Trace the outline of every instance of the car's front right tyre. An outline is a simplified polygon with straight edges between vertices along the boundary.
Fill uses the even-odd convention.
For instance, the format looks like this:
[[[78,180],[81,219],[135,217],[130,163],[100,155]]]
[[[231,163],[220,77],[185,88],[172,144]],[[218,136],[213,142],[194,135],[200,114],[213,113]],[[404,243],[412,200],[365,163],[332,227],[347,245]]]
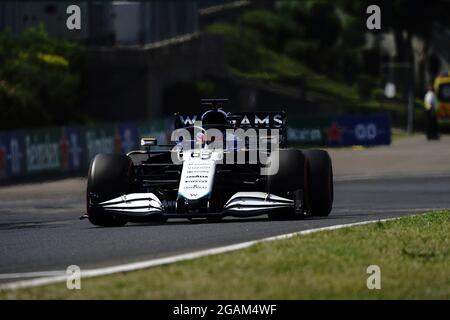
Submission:
[[[284,208],[268,214],[269,220],[280,220],[299,219],[304,217],[303,211],[304,211],[305,196],[304,195],[306,183],[306,169],[305,157],[302,151],[295,149],[281,149],[277,151],[278,153],[278,157],[274,154],[270,156],[270,162],[278,161],[278,169],[275,174],[269,174],[267,177],[267,184],[266,188],[268,193],[294,200],[294,208]]]
[[[87,213],[89,221],[95,225],[106,227],[124,226],[127,222],[126,218],[119,214],[104,210],[96,205],[104,201],[110,200],[130,192],[131,188],[133,172],[133,164],[131,160],[128,156],[115,154],[98,154],[91,162],[88,175],[87,186]]]

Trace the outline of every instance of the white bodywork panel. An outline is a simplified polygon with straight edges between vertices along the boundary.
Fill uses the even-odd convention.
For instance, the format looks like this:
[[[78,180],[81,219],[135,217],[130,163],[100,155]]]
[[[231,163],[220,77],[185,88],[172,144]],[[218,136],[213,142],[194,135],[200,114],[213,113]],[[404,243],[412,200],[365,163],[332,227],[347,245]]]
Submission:
[[[178,194],[188,200],[197,200],[207,196],[212,192],[216,167],[216,162],[223,157],[223,151],[215,151],[204,149],[199,150],[191,150],[183,154],[183,165],[179,187]]]
[[[132,194],[128,194],[100,203],[101,206],[106,210],[122,212],[141,214],[143,213],[162,212],[164,208],[161,202],[155,194],[151,193],[134,193]]]
[[[231,211],[242,211],[269,210],[281,208],[294,207],[294,201],[290,199],[283,198],[275,195],[262,192],[238,192],[231,197],[224,206],[224,210]]]
[[[198,200],[209,196],[213,189],[216,166],[223,156],[223,150],[212,150],[202,149],[198,150],[194,149],[183,153],[183,166],[179,186],[178,195],[190,200]],[[250,213],[253,211],[263,211],[284,208],[294,207],[294,200],[263,192],[258,192],[237,192],[227,201],[223,208],[223,212],[244,213]],[[135,193],[128,194],[100,203],[103,208],[110,211],[122,212],[134,215],[143,215],[166,212],[164,205],[158,197],[152,193]]]

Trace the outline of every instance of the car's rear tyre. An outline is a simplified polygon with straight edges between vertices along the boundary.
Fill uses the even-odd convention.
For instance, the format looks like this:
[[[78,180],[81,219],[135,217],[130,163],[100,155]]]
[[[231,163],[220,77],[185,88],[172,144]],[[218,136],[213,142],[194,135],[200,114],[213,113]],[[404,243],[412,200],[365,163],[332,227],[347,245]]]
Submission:
[[[301,208],[296,207],[278,210],[277,212],[269,213],[268,215],[270,220],[276,220],[297,219],[303,217],[303,208],[304,198],[303,193],[305,189],[305,157],[301,150],[294,149],[283,149],[279,150],[279,158],[278,171],[276,174],[267,176],[267,192],[282,197],[286,197],[292,199],[297,203],[301,203]]]
[[[332,209],[334,195],[333,182],[333,172],[331,159],[327,151],[322,150],[308,150],[304,152],[307,160],[308,180],[308,211],[313,216],[328,216]]]
[[[133,164],[130,158],[124,155],[110,154],[98,154],[91,162],[88,175],[87,190],[87,211],[90,222],[95,225],[106,227],[122,226],[127,223],[127,219],[119,214],[115,214],[110,212],[106,212],[100,208],[95,207],[96,204],[118,197],[124,194],[130,193],[132,183],[133,169]]]

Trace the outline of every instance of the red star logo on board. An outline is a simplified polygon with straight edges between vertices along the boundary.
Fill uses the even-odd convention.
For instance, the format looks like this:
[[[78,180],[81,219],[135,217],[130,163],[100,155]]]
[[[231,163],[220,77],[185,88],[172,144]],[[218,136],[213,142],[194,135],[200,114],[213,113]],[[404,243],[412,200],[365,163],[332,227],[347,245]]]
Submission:
[[[122,138],[118,129],[116,128],[115,134],[114,137],[114,153],[116,153],[120,154],[122,151]]]
[[[327,129],[327,137],[329,142],[336,142],[341,141],[343,132],[345,130],[341,127],[337,126],[337,125],[334,121],[332,125],[332,126]]]
[[[67,138],[66,133],[64,129],[62,129],[62,132],[60,142],[60,148],[61,162],[62,166],[64,169],[68,169],[69,165],[70,155],[69,156],[70,148],[70,144]]]

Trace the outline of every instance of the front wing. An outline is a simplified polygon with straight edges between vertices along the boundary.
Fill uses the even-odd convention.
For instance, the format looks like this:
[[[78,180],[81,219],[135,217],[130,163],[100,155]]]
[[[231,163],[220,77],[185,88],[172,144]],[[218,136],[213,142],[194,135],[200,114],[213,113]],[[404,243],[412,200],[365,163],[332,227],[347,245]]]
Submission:
[[[263,214],[281,209],[290,208],[294,208],[294,200],[263,192],[236,192],[224,205],[221,212],[208,213],[176,212],[173,205],[168,205],[168,201],[162,201],[153,193],[138,193],[128,194],[94,205],[95,209],[100,209],[108,213],[115,214],[120,214],[125,216],[134,217],[166,216],[169,217],[206,217],[215,215],[243,217]]]

